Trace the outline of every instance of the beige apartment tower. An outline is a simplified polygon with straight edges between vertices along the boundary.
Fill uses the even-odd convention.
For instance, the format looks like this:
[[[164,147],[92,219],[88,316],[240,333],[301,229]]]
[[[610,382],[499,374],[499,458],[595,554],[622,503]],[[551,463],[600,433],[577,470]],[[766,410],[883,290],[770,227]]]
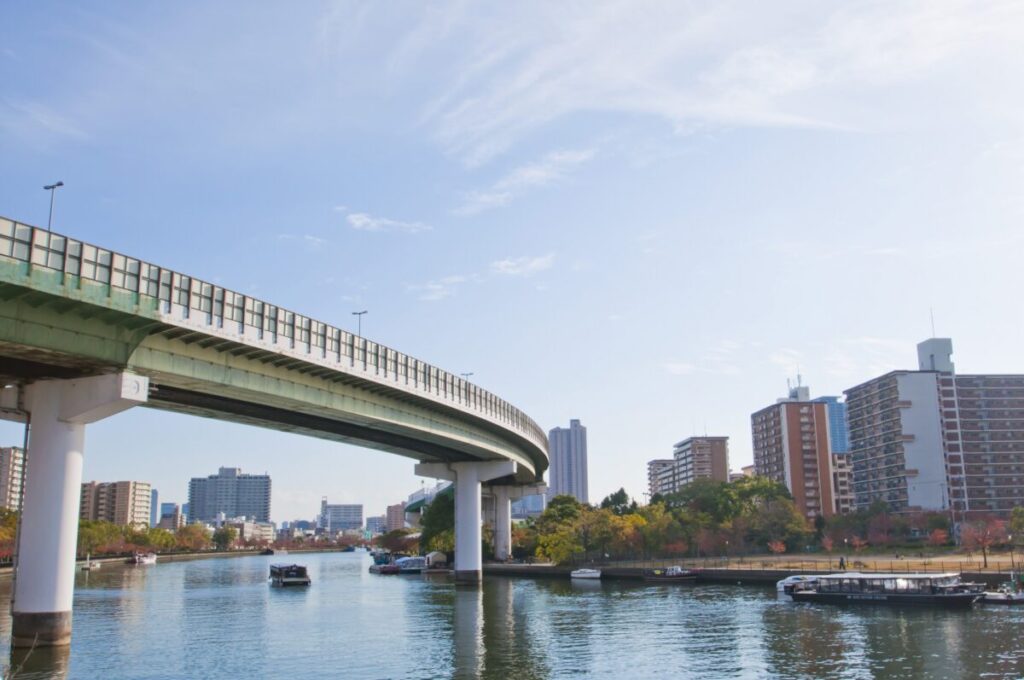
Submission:
[[[13,511],[20,510],[22,495],[22,485],[24,466],[24,450],[19,447],[0,447],[0,507]]]
[[[151,519],[151,484],[147,482],[131,481],[121,481],[109,483],[88,482],[82,484],[80,512],[80,520],[101,520],[124,526],[148,527]]]
[[[699,479],[708,479],[724,482],[729,482],[728,445],[728,436],[700,436],[688,438],[674,445],[673,452],[674,467],[673,484],[673,491],[678,491],[687,485]]]

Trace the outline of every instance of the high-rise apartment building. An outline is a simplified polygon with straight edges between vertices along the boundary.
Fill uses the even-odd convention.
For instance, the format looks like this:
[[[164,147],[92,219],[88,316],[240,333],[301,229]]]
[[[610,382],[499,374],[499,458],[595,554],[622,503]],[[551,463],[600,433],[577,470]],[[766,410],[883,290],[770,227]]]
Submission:
[[[673,448],[673,460],[672,491],[679,491],[685,486],[699,479],[707,479],[724,482],[729,482],[728,445],[728,436],[694,436],[676,443]]]
[[[806,387],[790,391],[790,397],[756,412],[751,417],[754,464],[756,473],[785,485],[789,490],[797,507],[804,516],[811,520],[818,516],[832,517],[836,507],[833,492],[833,458],[830,447],[828,412],[826,403],[809,401]]]
[[[849,457],[845,455],[832,455],[832,472],[833,476],[832,493],[835,514],[846,514],[854,511],[854,497],[852,483],[852,470]]]
[[[406,504],[404,501],[400,503],[388,506],[386,510],[386,531],[392,531],[399,530],[405,528],[405,508]]]
[[[833,454],[846,454],[849,450],[849,434],[847,422],[847,404],[835,396],[823,396],[812,400],[826,405],[829,428],[830,447]]]
[[[271,478],[267,475],[243,474],[239,468],[220,467],[217,475],[211,475],[205,478],[191,478],[189,486],[188,518],[190,522],[216,522],[219,512],[228,518],[246,517],[258,522],[269,522],[271,505]]]
[[[944,338],[934,338],[918,344],[918,371],[894,371],[847,390],[855,501],[859,509],[884,500],[893,511],[950,510],[955,521],[986,514],[1007,515],[1013,507],[1024,505],[1024,375],[978,374],[957,375],[952,360],[952,341]]]
[[[108,483],[87,482],[81,486],[80,520],[101,520],[124,526],[145,527],[150,526],[151,514],[151,485],[147,482],[126,481]]]
[[[657,494],[667,494],[673,491],[673,484],[675,461],[674,459],[656,459],[648,462],[648,493],[651,498]]]
[[[20,511],[23,490],[22,486],[24,467],[24,450],[19,447],[0,447],[0,507],[13,511]]]
[[[372,516],[366,518],[366,531],[372,534],[377,534],[384,533],[387,528],[387,518],[385,514],[380,516]]]
[[[152,489],[151,494],[150,513],[151,511],[150,524],[151,527],[156,527],[160,519],[160,510],[158,490]]]
[[[328,504],[327,497],[322,497],[321,508],[319,519],[320,527],[331,533],[345,530],[363,528],[363,504]]]
[[[568,428],[554,428],[549,433],[549,454],[550,464],[549,471],[550,479],[547,494],[548,501],[558,495],[568,494],[574,497],[582,503],[588,503],[587,437],[586,439],[586,428],[576,419],[572,419]]]

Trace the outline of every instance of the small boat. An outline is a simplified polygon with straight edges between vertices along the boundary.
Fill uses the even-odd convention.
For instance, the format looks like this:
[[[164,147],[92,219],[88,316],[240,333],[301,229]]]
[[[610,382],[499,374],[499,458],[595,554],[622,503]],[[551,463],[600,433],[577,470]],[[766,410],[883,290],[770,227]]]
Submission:
[[[354,545],[348,545],[341,548],[340,552],[355,552],[356,549]]]
[[[601,579],[601,569],[582,568],[571,571],[570,576],[571,579],[584,579],[597,580]]]
[[[91,571],[100,569],[101,565],[101,562],[91,562],[91,556],[87,553],[87,558],[85,562],[81,567],[81,571]]]
[[[143,553],[137,552],[125,562],[128,564],[139,565],[153,565],[157,563],[157,555],[154,553]]]
[[[427,566],[425,557],[406,557],[395,560],[394,564],[399,568],[399,573],[404,574],[420,574]]]
[[[395,564],[374,564],[369,567],[369,572],[382,575],[400,574],[400,568]]]
[[[793,575],[777,582],[777,598],[788,600],[792,601],[792,593],[798,584],[815,584],[820,575]]]
[[[685,569],[679,566],[672,566],[664,569],[651,569],[646,571],[643,576],[645,582],[652,582],[694,583],[697,580],[698,570]]]
[[[981,584],[963,582],[958,573],[945,573],[891,574],[851,572],[847,573],[818,576],[815,581],[795,584],[790,597],[796,602],[816,602],[834,604],[858,604],[932,606],[951,608],[969,608],[982,596],[983,588]]]
[[[309,586],[312,582],[308,575],[306,566],[294,564],[275,564],[270,566],[270,575],[271,585],[279,587],[298,586]]]
[[[1001,584],[996,591],[985,591],[980,601],[984,604],[1007,605],[1015,605],[1024,604],[1024,589],[1021,588],[1024,583],[1015,576],[1011,581]]]

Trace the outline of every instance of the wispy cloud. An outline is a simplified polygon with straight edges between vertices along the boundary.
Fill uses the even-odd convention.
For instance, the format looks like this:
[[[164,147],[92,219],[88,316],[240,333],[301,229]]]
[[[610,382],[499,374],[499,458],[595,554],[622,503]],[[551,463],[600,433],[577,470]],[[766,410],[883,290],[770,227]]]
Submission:
[[[664,369],[671,375],[689,375],[697,371],[697,367],[693,363],[675,361],[671,361],[663,364]]]
[[[65,115],[58,112],[39,102],[24,99],[14,100],[0,97],[0,132],[5,132],[16,136],[32,138],[59,138],[75,140],[85,140],[90,137],[78,124]]]
[[[743,343],[730,339],[721,339],[703,352],[699,359],[687,361],[682,361],[674,359],[664,362],[661,367],[671,375],[681,376],[702,373],[724,376],[732,376],[739,375],[742,371],[738,364],[741,357],[736,356],[747,346]]]
[[[727,0],[711,3],[669,3],[639,0],[595,3],[544,3],[527,6],[513,5],[482,14],[471,4],[447,6],[444,11],[422,11],[410,30],[395,39],[389,74],[415,74],[425,62],[437,67],[442,86],[424,108],[423,119],[447,149],[471,165],[484,163],[550,123],[593,112],[657,117],[682,133],[713,126],[757,126],[855,129],[916,123],[917,116],[892,116],[894,107],[916,112],[916,103],[888,98],[886,107],[864,106],[864,99],[907,83],[926,92],[948,91],[951,84],[942,66],[956,64],[964,75],[995,58],[1017,67],[1021,58],[1013,53],[1024,12],[1019,2],[946,2],[799,4],[799,11],[781,11],[777,4],[754,5]],[[961,78],[957,83],[976,93],[987,86],[983,78]]]
[[[402,221],[371,215],[367,213],[350,213],[346,218],[349,225],[354,229],[363,231],[378,232],[400,231],[410,233],[415,233],[430,230],[430,226],[421,222],[414,222]]]
[[[467,282],[475,279],[477,277],[470,275],[449,275],[436,280],[431,281],[421,284],[415,284],[408,286],[408,289],[418,295],[418,299],[425,301],[438,301],[455,295],[459,287]]]
[[[528,256],[513,258],[507,258],[492,262],[490,266],[490,271],[495,274],[509,276],[531,276],[539,272],[549,269],[553,266],[555,256],[553,252],[540,256]]]
[[[555,259],[555,253],[549,253],[544,255],[536,256],[510,257],[492,262],[485,273],[455,274],[422,283],[408,285],[407,289],[417,295],[418,299],[431,302],[443,300],[456,295],[462,286],[473,283],[482,283],[489,279],[500,277],[514,277],[525,278],[533,276],[551,268]],[[533,285],[535,290],[543,291],[548,288],[542,281]]]
[[[498,180],[485,191],[467,193],[464,203],[454,210],[457,215],[472,215],[490,209],[506,206],[523,193],[531,189],[544,187],[564,178],[579,166],[591,160],[597,154],[595,149],[556,150],[546,155],[539,161],[518,167]]]
[[[329,244],[329,240],[309,234],[297,234],[283,233],[278,235],[278,239],[282,241],[289,241],[301,243],[311,250],[320,250],[325,246]]]

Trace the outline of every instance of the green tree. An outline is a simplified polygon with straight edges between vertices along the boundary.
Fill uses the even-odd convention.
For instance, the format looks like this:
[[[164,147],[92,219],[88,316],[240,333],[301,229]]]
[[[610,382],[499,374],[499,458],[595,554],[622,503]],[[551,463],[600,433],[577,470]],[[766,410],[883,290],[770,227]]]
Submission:
[[[620,516],[637,512],[638,506],[635,500],[631,500],[624,488],[620,488],[619,490],[602,499],[599,508],[609,510],[616,515]]]
[[[1015,545],[1024,542],[1024,506],[1016,506],[1011,512],[1008,528],[1010,533],[1013,537],[1011,542]]]
[[[224,551],[230,548],[237,538],[238,532],[232,527],[223,526],[214,531],[213,536],[213,542],[217,550]]]
[[[422,532],[420,542],[425,551],[437,550],[447,552],[454,549],[454,533],[455,519],[454,494],[448,493],[442,493],[437,495],[424,511],[420,521]]]
[[[147,530],[147,545],[159,551],[168,551],[173,549],[176,545],[176,539],[173,533],[165,529],[154,527]]]

